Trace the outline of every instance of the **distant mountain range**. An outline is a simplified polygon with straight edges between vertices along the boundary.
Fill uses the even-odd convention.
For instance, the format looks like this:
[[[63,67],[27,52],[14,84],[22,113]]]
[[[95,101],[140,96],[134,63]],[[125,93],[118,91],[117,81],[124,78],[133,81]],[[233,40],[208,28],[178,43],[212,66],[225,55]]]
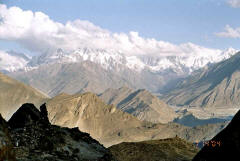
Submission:
[[[128,56],[118,51],[83,48],[70,52],[65,52],[61,49],[59,49],[55,52],[51,53],[47,53],[28,59],[24,59],[24,62],[14,68],[14,62],[2,65],[0,64],[0,69],[11,76],[32,86],[41,90],[51,96],[54,96],[62,92],[73,94],[77,92],[88,91],[99,93],[103,92],[108,88],[118,88],[124,85],[137,89],[142,88],[146,89],[152,92],[159,93],[165,85],[168,85],[169,81],[184,77],[201,68],[212,63],[215,63],[228,58],[235,54],[237,51],[231,48],[225,51],[216,54],[183,56],[167,56],[163,57],[157,56],[146,56],[141,55],[137,56]],[[8,56],[19,57],[10,53],[2,54],[0,62],[5,62]]]
[[[153,72],[160,73],[171,71],[175,72],[179,74],[184,74],[187,72],[191,72],[198,69],[203,67],[209,63],[213,63],[221,61],[228,58],[233,55],[238,51],[236,49],[230,48],[222,52],[212,54],[204,55],[204,52],[202,55],[180,56],[164,56],[166,57],[158,56],[141,56],[143,55],[135,56],[127,56],[119,51],[98,49],[85,48],[81,48],[77,50],[73,51],[69,53],[65,52],[60,48],[56,52],[43,54],[39,56],[31,57],[11,51],[12,52],[6,52],[7,55],[1,54],[1,59],[3,60],[10,56],[19,58],[23,58],[27,63],[23,63],[22,67],[17,67],[14,69],[9,63],[9,67],[2,68],[5,70],[10,72],[20,70],[29,70],[32,68],[36,68],[41,65],[45,64],[58,63],[73,63],[85,61],[90,61],[99,64],[104,68],[110,70],[120,70],[121,66],[124,66],[132,70],[140,72],[144,69],[148,69]]]
[[[28,65],[32,58],[31,57],[26,55],[22,53],[18,53],[13,51],[3,52],[0,51],[0,71],[5,73],[12,72],[19,70],[25,69]]]
[[[184,79],[174,86],[167,92],[163,96],[163,98],[167,103],[177,105],[199,106],[204,107],[227,107],[225,108],[238,107],[240,104],[240,92],[239,88],[240,84],[240,53],[235,54],[235,55],[228,59],[204,68],[196,72],[190,76]]]

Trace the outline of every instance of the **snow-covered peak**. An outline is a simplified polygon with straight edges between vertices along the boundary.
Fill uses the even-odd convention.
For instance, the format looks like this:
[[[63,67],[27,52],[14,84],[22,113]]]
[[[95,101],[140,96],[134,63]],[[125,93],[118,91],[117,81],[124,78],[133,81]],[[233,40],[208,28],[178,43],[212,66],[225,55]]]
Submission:
[[[0,71],[11,72],[18,71],[16,70],[23,69],[25,67],[31,58],[31,57],[24,54],[18,53],[12,51],[8,52],[0,51]]]
[[[181,74],[182,73],[189,74],[193,71],[201,68],[205,66],[210,63],[216,63],[229,58],[233,55],[238,52],[238,51],[232,48],[230,48],[224,51],[220,51],[220,50],[215,53],[204,53],[196,55],[192,54],[189,55],[191,56],[177,56],[157,57],[150,57],[144,56],[146,57],[141,57],[141,60],[154,72],[160,72],[165,70],[172,69],[171,70]]]
[[[230,48],[224,51],[220,51],[208,53],[196,54],[197,55],[191,54],[188,56],[164,56],[166,57],[158,56],[145,55],[133,56],[127,56],[126,54],[119,51],[111,50],[96,49],[86,48],[80,48],[74,51],[66,52],[59,48],[54,52],[48,53],[35,57],[31,59],[27,57],[21,56],[13,52],[12,55],[7,53],[0,53],[0,70],[6,70],[10,72],[15,71],[20,69],[25,70],[29,70],[37,68],[40,65],[56,63],[76,63],[84,61],[90,61],[99,64],[107,70],[114,70],[118,71],[124,67],[140,73],[143,69],[147,69],[153,72],[158,73],[169,71],[172,71],[178,74],[189,74],[193,71],[203,67],[210,63],[215,63],[227,59],[236,53],[237,53],[237,50]]]
[[[130,56],[128,57],[119,51],[109,50],[98,49],[84,48],[80,48],[76,50],[71,52],[64,52],[63,50],[59,49],[55,52],[48,54],[44,54],[38,57],[36,57],[28,64],[32,66],[32,67],[44,64],[59,63],[75,63],[85,61],[90,61],[99,64],[104,68],[108,70],[118,70],[119,67],[125,67],[138,71],[140,71],[145,67],[143,63],[135,56]]]

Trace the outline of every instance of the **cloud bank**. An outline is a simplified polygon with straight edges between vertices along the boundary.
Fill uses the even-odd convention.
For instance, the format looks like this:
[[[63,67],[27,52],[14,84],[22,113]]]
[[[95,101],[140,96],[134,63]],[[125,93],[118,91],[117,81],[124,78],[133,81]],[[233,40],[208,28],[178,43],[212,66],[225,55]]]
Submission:
[[[240,27],[238,28],[233,28],[229,25],[226,25],[226,26],[223,32],[216,33],[216,34],[218,37],[233,38],[240,38]]]
[[[172,55],[176,56],[185,55],[199,55],[220,53],[220,50],[211,49],[203,47],[190,43],[176,45],[171,43],[150,38],[143,38],[136,32],[132,31],[128,33],[113,33],[98,26],[88,21],[77,20],[73,21],[69,21],[64,24],[55,21],[49,18],[49,16],[41,12],[25,11],[17,7],[12,7],[8,8],[4,5],[0,5],[0,39],[5,40],[13,41],[18,43],[28,50],[41,53],[46,52],[51,52],[59,48],[61,48],[66,51],[71,51],[76,49],[85,47],[101,49],[108,49],[120,51],[128,55],[143,55],[147,54],[150,55],[167,56]]]
[[[231,7],[236,8],[240,8],[240,0],[228,0],[227,2]]]

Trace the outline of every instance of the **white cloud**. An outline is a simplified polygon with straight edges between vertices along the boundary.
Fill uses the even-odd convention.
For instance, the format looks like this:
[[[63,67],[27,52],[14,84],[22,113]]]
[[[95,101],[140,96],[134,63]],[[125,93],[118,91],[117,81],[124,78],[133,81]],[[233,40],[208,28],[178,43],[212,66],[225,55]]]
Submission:
[[[236,8],[240,8],[240,0],[228,0],[227,2],[231,7]]]
[[[17,7],[8,8],[4,5],[0,5],[0,39],[14,41],[20,44],[29,50],[42,53],[43,52],[56,50],[58,48],[69,51],[84,47],[119,50],[129,55],[147,54],[163,56],[171,55],[208,54],[220,53],[220,50],[210,49],[195,45],[191,43],[176,45],[171,43],[150,38],[142,38],[137,32],[121,33],[113,33],[107,30],[101,28],[87,21],[77,20],[73,21],[69,21],[64,24],[54,21],[45,14],[41,12],[24,11]]]
[[[240,38],[240,26],[239,28],[235,28],[235,29],[230,26],[231,25],[226,25],[225,30],[224,28],[225,31],[217,33],[215,34],[220,37],[233,38]]]
[[[15,70],[23,68],[28,62],[28,61],[21,57],[17,56],[13,56],[6,52],[0,50],[0,70],[15,71]]]

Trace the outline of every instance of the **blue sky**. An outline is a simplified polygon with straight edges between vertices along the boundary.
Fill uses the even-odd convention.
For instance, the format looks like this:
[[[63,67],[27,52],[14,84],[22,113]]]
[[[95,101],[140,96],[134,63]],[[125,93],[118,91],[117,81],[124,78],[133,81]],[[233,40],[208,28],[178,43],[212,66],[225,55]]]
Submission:
[[[39,11],[43,12],[53,20],[64,24],[68,21],[73,21],[77,19],[90,21],[95,25],[99,26],[112,32],[121,33],[127,33],[131,31],[137,31],[142,38],[153,38],[160,41],[166,41],[174,44],[178,44],[190,42],[199,45],[209,48],[226,49],[224,48],[233,47],[239,50],[239,37],[217,36],[216,33],[223,32],[227,24],[234,29],[240,27],[239,14],[240,16],[240,8],[231,6],[226,0],[78,0],[2,0],[1,2],[9,7],[16,6],[24,10]],[[1,40],[0,49],[14,49],[26,51],[22,46],[12,41]]]

